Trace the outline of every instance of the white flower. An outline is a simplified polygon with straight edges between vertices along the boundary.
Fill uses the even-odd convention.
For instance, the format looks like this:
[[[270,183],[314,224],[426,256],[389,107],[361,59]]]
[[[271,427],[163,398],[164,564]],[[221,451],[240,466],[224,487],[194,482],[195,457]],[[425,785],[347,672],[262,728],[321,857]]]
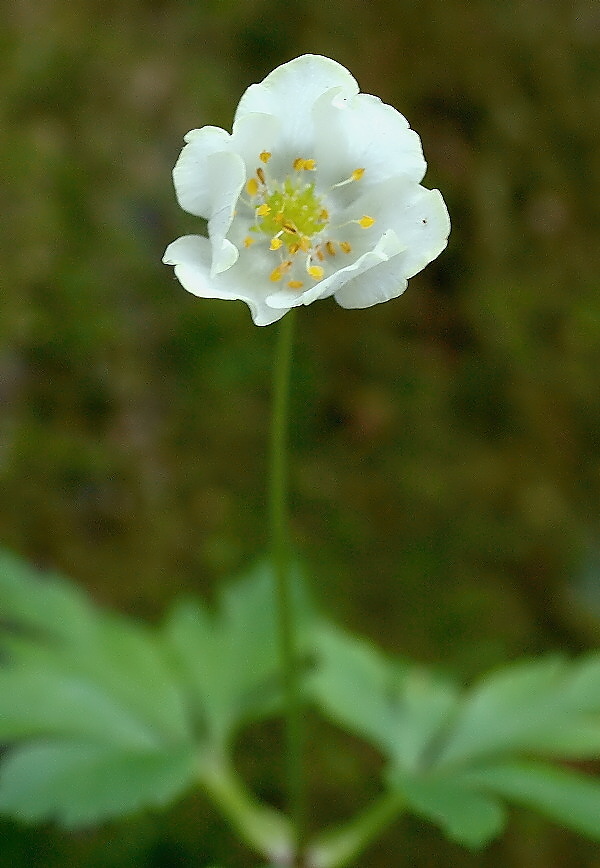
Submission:
[[[365,308],[401,295],[409,278],[421,270],[445,248],[450,227],[448,214],[440,192],[419,185],[426,169],[419,137],[400,113],[371,95],[361,94],[353,76],[337,62],[321,56],[304,55],[275,69],[262,83],[251,85],[242,97],[235,115],[232,134],[211,125],[190,132],[173,172],[176,195],[183,210],[208,220],[208,238],[198,235],[183,236],[169,245],[162,261],[175,267],[175,274],[187,291],[204,298],[239,299],[247,303],[256,325],[268,325],[282,318],[291,308],[331,296],[344,308]]]

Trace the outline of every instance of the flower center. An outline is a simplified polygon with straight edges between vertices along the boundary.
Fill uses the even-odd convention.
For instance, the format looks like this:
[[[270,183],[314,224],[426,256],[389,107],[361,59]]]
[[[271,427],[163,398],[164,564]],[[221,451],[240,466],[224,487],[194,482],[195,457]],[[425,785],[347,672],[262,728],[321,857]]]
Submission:
[[[339,251],[347,255],[352,252],[351,244],[347,240],[335,241],[327,232],[330,222],[330,216],[322,196],[317,195],[314,182],[306,182],[304,173],[316,170],[316,161],[311,158],[296,158],[292,163],[293,174],[288,175],[283,182],[267,176],[265,168],[271,157],[271,153],[264,151],[258,156],[263,166],[258,167],[254,176],[250,177],[246,183],[246,192],[252,200],[244,203],[254,210],[254,222],[249,228],[250,234],[244,240],[244,246],[248,248],[265,236],[269,239],[269,249],[276,252],[277,263],[269,275],[270,282],[277,282],[286,277],[288,287],[302,290],[306,274],[315,282],[323,279],[328,262]],[[362,179],[365,169],[355,169],[350,177],[334,186],[338,187]],[[349,221],[367,229],[376,221],[365,214],[360,219]]]
[[[292,254],[300,247],[301,250],[304,239],[310,239],[326,228],[329,216],[320,199],[315,193],[314,184],[296,186],[290,178],[286,178],[281,186],[274,185],[273,192],[266,196],[260,210],[258,226],[259,230],[270,237],[279,238]]]

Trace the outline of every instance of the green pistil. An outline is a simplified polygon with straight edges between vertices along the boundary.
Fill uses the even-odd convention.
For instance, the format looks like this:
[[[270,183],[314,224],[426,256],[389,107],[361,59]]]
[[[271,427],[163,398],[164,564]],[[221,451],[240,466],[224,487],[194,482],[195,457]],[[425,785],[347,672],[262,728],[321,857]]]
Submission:
[[[271,237],[278,235],[284,244],[289,247],[298,243],[299,237],[304,236],[310,238],[326,227],[327,223],[327,214],[320,199],[315,193],[313,184],[300,187],[296,187],[288,177],[282,187],[276,189],[262,201],[270,208],[269,213],[260,218],[257,229]],[[286,227],[292,227],[294,231],[289,231]]]

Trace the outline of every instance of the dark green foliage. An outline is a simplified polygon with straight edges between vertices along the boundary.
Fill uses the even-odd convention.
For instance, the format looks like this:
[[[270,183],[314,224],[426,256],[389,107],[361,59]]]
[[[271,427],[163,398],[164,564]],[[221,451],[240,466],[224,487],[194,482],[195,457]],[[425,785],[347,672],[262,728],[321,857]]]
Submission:
[[[96,609],[75,587],[55,576],[40,577],[13,556],[3,555],[0,560],[0,605],[5,621],[0,640],[4,662],[0,671],[0,737],[10,748],[0,767],[0,812],[27,821],[55,820],[67,828],[90,825],[143,809],[166,806],[196,783],[222,806],[219,768],[231,753],[233,735],[244,723],[280,712],[273,580],[265,563],[224,589],[216,612],[191,603],[175,606],[162,630],[151,630]],[[439,824],[450,838],[474,848],[487,843],[503,830],[506,820],[504,800],[533,808],[573,830],[600,841],[600,782],[591,776],[553,764],[557,759],[596,759],[600,757],[600,655],[594,654],[575,663],[553,658],[515,664],[486,677],[466,692],[414,665],[394,663],[365,641],[354,638],[317,617],[303,601],[302,582],[297,569],[295,584],[303,656],[310,661],[305,696],[333,722],[372,743],[385,757],[384,787],[402,796],[402,806]],[[269,838],[272,819],[261,814],[257,822]],[[283,828],[277,819],[272,834],[281,835]]]
[[[164,805],[190,786],[197,776],[197,749],[185,706],[185,699],[165,652],[151,631],[127,620],[97,611],[77,589],[56,577],[41,578],[11,556],[2,555],[0,562],[0,607],[5,625],[0,638],[4,666],[0,670],[0,740],[17,745],[5,759],[0,782],[0,809],[28,820],[56,819],[66,826],[87,825],[148,806]]]
[[[164,630],[164,636],[181,671],[193,716],[209,741],[221,750],[231,747],[231,739],[241,724],[279,709],[281,702],[278,669],[278,647],[272,575],[267,563],[263,563],[248,574],[244,581],[225,587],[220,597],[219,613],[213,617],[203,606],[190,601],[176,605],[167,618]],[[304,646],[308,643],[307,604],[301,597],[301,585],[296,574],[296,609]]]
[[[443,826],[451,838],[475,847],[486,843],[503,829],[506,817],[498,796],[535,808],[573,829],[600,840],[600,780],[548,765],[530,762],[532,757],[582,759],[600,758],[600,654],[594,654],[576,663],[554,658],[514,664],[488,676],[462,695],[452,686],[415,667],[398,666],[385,659],[372,646],[326,626],[318,631],[319,662],[311,685],[319,706],[336,722],[374,742],[389,760],[386,777],[391,787],[401,789],[413,809]]]

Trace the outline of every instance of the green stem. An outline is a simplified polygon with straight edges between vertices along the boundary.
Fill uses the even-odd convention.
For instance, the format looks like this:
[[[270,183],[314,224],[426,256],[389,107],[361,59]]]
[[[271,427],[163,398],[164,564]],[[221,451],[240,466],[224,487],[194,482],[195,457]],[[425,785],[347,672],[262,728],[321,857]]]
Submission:
[[[209,797],[236,830],[241,839],[263,856],[276,863],[288,864],[294,848],[292,832],[289,821],[280,813],[257,802],[249,793],[239,778],[225,760],[215,755],[205,755],[200,759],[199,774],[200,780]]]
[[[300,698],[296,628],[294,617],[290,573],[288,535],[287,486],[287,437],[290,378],[295,310],[293,309],[280,321],[274,367],[270,481],[270,511],[271,539],[276,590],[276,606],[279,634],[279,648],[285,707],[286,741],[286,764],[289,810],[295,833],[296,854],[300,852],[304,836],[304,783],[302,769],[302,719]]]
[[[306,865],[310,868],[341,868],[351,863],[402,811],[405,805],[405,797],[400,792],[391,792],[382,796],[351,822],[322,836],[307,847]]]

